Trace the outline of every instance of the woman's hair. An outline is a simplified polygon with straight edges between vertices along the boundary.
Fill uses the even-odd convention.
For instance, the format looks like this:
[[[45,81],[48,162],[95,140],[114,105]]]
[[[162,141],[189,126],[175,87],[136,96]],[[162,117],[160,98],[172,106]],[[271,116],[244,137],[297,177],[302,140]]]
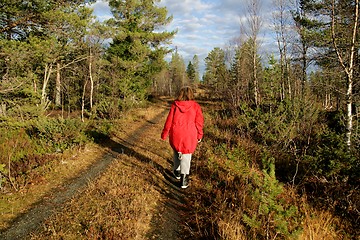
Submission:
[[[179,94],[177,98],[178,101],[185,101],[194,100],[194,95],[193,91],[190,86],[186,86],[181,88]]]

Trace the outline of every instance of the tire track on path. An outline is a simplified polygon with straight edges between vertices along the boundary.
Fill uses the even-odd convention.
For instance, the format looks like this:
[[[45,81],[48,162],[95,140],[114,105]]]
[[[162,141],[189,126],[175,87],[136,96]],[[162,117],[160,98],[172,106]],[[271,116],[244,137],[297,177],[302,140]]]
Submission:
[[[63,205],[72,198],[81,193],[87,187],[88,183],[93,181],[103,173],[114,160],[118,160],[117,158],[119,154],[129,154],[136,157],[139,160],[150,164],[168,179],[171,179],[169,172],[164,169],[159,163],[155,162],[132,149],[132,148],[125,145],[126,142],[134,143],[138,139],[144,137],[144,133],[154,124],[159,124],[164,115],[168,110],[164,109],[151,120],[147,122],[128,135],[129,136],[120,143],[110,139],[100,144],[101,146],[109,148],[110,151],[93,164],[84,172],[77,177],[60,186],[55,188],[50,192],[40,201],[34,204],[31,209],[17,217],[13,222],[9,228],[0,233],[0,239],[4,240],[25,239],[30,238],[30,234],[38,229],[44,221],[54,213],[60,211]],[[164,186],[159,187],[164,189]]]

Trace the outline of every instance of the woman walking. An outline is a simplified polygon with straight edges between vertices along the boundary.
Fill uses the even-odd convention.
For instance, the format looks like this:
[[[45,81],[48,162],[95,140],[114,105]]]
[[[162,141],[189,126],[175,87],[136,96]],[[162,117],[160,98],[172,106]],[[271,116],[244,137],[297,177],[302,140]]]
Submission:
[[[176,179],[180,179],[181,184],[181,188],[188,188],[188,178],[190,171],[190,167],[192,155],[195,150],[197,145],[201,140],[203,136],[203,125],[204,121],[202,111],[200,106],[194,99],[194,95],[193,90],[187,86],[182,88],[176,100],[172,104],[162,132],[161,137],[164,141],[169,135],[169,141],[174,153],[173,173]]]

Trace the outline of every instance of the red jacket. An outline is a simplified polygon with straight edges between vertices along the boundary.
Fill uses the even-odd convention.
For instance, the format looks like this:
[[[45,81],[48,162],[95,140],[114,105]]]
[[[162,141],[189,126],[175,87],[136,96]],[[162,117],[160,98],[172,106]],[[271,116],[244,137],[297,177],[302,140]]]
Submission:
[[[203,125],[204,121],[202,111],[200,105],[194,101],[175,101],[172,105],[170,111],[168,115],[162,132],[161,137],[164,141],[169,135],[170,146],[176,151],[184,154],[193,153],[195,150],[198,142],[203,136]]]

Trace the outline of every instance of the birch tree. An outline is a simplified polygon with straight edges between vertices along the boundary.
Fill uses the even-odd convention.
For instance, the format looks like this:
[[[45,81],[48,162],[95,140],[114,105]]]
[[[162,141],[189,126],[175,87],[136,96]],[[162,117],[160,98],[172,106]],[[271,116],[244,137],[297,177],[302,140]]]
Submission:
[[[353,126],[353,115],[352,111],[353,97],[354,71],[356,66],[355,55],[358,50],[358,41],[357,36],[359,20],[359,0],[355,0],[353,7],[353,18],[351,26],[350,24],[351,33],[350,37],[346,40],[349,41],[345,44],[346,48],[341,48],[339,43],[339,39],[345,40],[339,35],[339,27],[344,27],[348,25],[348,21],[343,21],[346,19],[341,19],[337,13],[338,12],[338,8],[336,0],[332,0],[331,9],[331,36],[334,49],[338,58],[338,60],[344,71],[346,75],[346,108],[347,112],[346,125],[346,144],[351,148],[351,142]]]
[[[280,56],[280,91],[279,95],[281,100],[283,100],[287,97],[291,99],[292,97],[292,88],[289,74],[290,70],[289,48],[289,44],[291,36],[290,30],[291,16],[289,15],[288,0],[273,0],[273,3],[277,10],[273,13],[274,31],[275,29],[277,43]]]
[[[251,42],[250,54],[252,61],[252,69],[253,97],[255,105],[258,106],[260,103],[259,76],[258,78],[258,52],[260,45],[259,34],[262,26],[261,7],[261,0],[247,0],[247,9],[246,22],[241,22],[241,29],[242,33],[246,35],[248,40],[245,42]]]

